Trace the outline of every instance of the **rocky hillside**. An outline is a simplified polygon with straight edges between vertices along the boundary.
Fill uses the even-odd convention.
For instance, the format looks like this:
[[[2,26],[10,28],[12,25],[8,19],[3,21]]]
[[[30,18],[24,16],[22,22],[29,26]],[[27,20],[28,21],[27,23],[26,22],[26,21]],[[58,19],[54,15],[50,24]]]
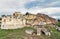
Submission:
[[[47,24],[51,24],[55,25],[57,22],[57,20],[53,18],[48,16],[48,15],[40,13],[34,14],[26,13],[27,18],[31,19],[35,19],[34,20],[35,23],[39,22],[37,23],[41,22],[45,22]],[[28,15],[28,16],[27,17],[27,15]]]
[[[27,14],[23,14],[20,12],[16,12],[14,13],[13,14],[13,18],[15,18],[22,19],[20,18],[27,20],[29,24],[30,22],[31,26],[33,24],[37,24],[37,25],[41,23],[41,22],[47,24],[51,24],[55,25],[58,21],[57,20],[53,18],[48,16],[48,15],[40,13],[34,14],[32,14],[28,12],[25,13]],[[8,17],[8,16],[7,15],[7,17]]]
[[[47,16],[49,15],[38,13],[37,15],[37,19],[39,16],[41,21],[41,17],[43,21],[45,21],[48,25],[49,22],[53,24],[56,24],[57,22],[58,21],[54,18]]]

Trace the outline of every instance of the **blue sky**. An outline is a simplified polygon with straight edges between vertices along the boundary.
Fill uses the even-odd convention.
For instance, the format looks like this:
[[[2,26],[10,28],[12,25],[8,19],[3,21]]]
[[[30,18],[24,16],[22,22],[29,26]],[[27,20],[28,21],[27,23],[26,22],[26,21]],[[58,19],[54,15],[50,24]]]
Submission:
[[[48,15],[54,18],[60,19],[60,0],[0,0],[0,15],[6,14],[5,15],[14,13],[16,11],[22,12],[23,14],[27,12],[34,13],[34,14],[39,13],[47,14]]]

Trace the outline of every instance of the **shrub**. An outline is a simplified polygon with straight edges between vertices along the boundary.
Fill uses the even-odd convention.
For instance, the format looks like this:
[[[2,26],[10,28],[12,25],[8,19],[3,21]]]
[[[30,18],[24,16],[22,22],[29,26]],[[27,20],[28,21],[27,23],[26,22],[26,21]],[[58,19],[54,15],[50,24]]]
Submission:
[[[57,24],[60,28],[60,22],[59,22]]]

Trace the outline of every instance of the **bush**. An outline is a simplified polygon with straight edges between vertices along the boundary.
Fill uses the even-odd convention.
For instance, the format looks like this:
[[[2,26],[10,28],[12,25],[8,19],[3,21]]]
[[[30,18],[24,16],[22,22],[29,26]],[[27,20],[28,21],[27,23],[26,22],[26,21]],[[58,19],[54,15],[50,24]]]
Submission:
[[[60,28],[60,22],[59,22],[57,24]]]

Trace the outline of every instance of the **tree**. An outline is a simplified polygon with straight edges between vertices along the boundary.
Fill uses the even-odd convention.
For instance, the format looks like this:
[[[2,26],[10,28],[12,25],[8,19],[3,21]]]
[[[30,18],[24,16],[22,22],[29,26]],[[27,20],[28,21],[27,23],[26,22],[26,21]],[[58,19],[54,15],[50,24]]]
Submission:
[[[6,15],[2,15],[2,17],[6,17]]]
[[[60,21],[60,19],[57,20]]]
[[[26,15],[29,15],[29,12],[26,12]]]

